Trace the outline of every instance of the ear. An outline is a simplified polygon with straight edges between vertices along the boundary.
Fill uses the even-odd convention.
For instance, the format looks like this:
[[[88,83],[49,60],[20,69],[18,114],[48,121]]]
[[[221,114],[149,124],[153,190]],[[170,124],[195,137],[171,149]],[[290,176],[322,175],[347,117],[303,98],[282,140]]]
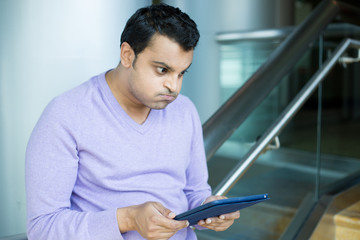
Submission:
[[[132,66],[133,61],[135,57],[135,54],[132,48],[127,42],[123,42],[121,45],[121,49],[120,54],[121,64],[126,68],[128,68]]]

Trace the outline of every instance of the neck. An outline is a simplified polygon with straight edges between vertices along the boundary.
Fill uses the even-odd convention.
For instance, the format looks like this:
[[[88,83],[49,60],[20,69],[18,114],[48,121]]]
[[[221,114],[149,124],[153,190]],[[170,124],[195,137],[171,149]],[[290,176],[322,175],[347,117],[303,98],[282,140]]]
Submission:
[[[108,84],[112,93],[120,105],[124,110],[133,120],[139,124],[143,124],[146,120],[150,112],[150,108],[143,105],[136,104],[132,101],[128,92],[128,88],[127,84],[125,80],[127,76],[125,74],[121,69],[121,65],[116,68],[106,73],[105,77]]]

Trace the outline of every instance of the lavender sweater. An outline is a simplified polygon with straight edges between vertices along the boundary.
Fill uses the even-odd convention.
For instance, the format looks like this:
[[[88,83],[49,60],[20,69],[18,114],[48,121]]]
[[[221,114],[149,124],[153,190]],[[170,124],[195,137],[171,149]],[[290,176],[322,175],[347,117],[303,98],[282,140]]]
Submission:
[[[181,95],[163,110],[152,110],[144,124],[140,125],[133,121],[124,111],[113,96],[103,74],[94,77],[80,86],[57,97],[47,106],[34,129],[29,141],[26,154],[26,183],[28,219],[28,227],[27,231],[29,239],[73,240],[144,239],[136,232],[119,233],[115,209],[150,201],[158,201],[177,214],[200,205],[203,200],[211,194],[207,180],[208,176],[203,144],[202,127],[196,109],[189,99]],[[195,233],[188,227],[178,232],[170,239],[196,239]]]

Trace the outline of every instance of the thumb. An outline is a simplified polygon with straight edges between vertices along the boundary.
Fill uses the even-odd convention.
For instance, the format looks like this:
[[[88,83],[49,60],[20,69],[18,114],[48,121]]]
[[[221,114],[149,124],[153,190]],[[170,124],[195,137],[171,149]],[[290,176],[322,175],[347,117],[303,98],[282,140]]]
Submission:
[[[155,206],[155,207],[159,212],[161,214],[166,217],[173,219],[176,215],[175,213],[170,210],[166,208],[160,203],[156,203]]]

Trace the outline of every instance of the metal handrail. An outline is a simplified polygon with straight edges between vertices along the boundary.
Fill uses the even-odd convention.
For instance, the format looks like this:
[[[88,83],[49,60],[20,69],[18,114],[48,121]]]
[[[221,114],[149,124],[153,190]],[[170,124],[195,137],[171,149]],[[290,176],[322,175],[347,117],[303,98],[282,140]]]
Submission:
[[[276,40],[282,40],[286,38],[292,32],[296,29],[296,26],[290,26],[286,27],[265,29],[249,30],[229,32],[220,32],[216,34],[215,40],[219,43],[224,43],[246,41],[254,40],[259,41],[257,40],[267,41],[275,39]],[[344,35],[348,35],[352,33],[358,33],[360,30],[360,26],[349,23],[343,22],[337,22],[333,23],[330,23],[326,28],[324,32],[322,33],[323,37],[336,37],[342,34]]]
[[[296,96],[288,106],[284,109],[282,113],[268,129],[257,142],[239,162],[223,181],[219,185],[215,191],[214,191],[216,195],[222,195],[226,194],[237,181],[243,176],[246,171],[259,156],[266,147],[280,132],[290,121],[308,99],[336,63],[343,53],[349,48],[356,48],[360,49],[360,41],[350,39],[346,39],[339,45],[331,56],[326,61],[323,65],[313,76],[309,81]]]
[[[360,6],[360,1],[350,0],[323,0],[315,9],[280,45],[271,55],[267,61],[259,68],[241,88],[236,92],[203,124],[204,142],[207,160],[209,160],[221,146],[246,119],[279,83],[284,76],[291,70],[304,54],[306,49],[310,46],[330,22],[337,16],[349,22],[353,22],[360,23]]]

